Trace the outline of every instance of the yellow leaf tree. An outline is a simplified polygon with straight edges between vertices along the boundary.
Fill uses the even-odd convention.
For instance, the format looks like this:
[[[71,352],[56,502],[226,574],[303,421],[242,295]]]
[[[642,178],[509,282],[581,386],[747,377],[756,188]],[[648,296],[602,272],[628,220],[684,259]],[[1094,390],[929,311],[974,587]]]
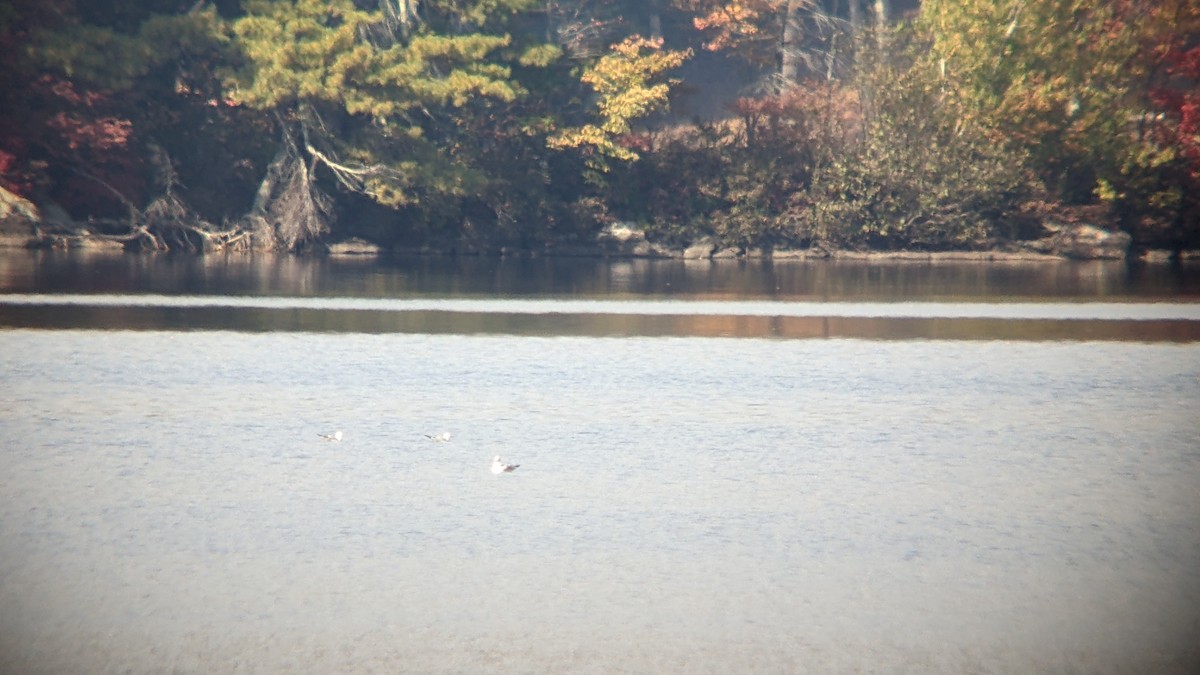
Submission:
[[[662,40],[633,36],[612,46],[610,52],[584,71],[580,79],[596,92],[596,122],[560,130],[548,139],[548,146],[558,149],[573,148],[582,149],[590,155],[592,168],[605,170],[604,157],[630,162],[638,158],[638,154],[620,142],[632,132],[631,122],[667,105],[670,85],[662,79],[663,74],[679,66],[690,56],[690,51],[662,50]]]

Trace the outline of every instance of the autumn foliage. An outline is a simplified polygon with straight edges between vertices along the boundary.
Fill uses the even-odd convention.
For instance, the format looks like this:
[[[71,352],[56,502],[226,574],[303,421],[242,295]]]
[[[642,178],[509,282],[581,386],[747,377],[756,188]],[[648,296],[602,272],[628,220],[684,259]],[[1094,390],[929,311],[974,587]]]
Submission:
[[[548,138],[548,146],[555,149],[574,148],[619,160],[631,161],[639,158],[629,140],[632,130],[630,122],[668,104],[669,84],[663,80],[664,74],[680,66],[690,55],[690,51],[664,50],[662,38],[650,39],[636,34],[612,46],[610,51],[581,75],[581,81],[591,87],[598,96],[596,107],[600,117],[599,122],[563,129]],[[607,165],[602,162],[593,162],[594,167],[603,170]]]
[[[475,248],[593,239],[597,229],[616,219],[640,222],[661,240],[682,244],[703,235],[739,247],[991,248],[1039,234],[1028,203],[1100,215],[1102,225],[1129,230],[1137,246],[1200,247],[1200,3],[1196,0],[843,0],[834,3],[805,0],[433,0],[384,4],[357,0],[222,0],[218,2],[11,0],[0,13],[0,55],[9,66],[0,75],[0,185],[102,230],[133,228],[155,247],[228,242],[297,250],[351,234],[390,243],[437,243]],[[716,82],[723,104],[695,117],[679,102],[713,83],[733,62],[746,80]]]
[[[1158,125],[1158,132],[1164,145],[1178,147],[1180,154],[1190,165],[1190,171],[1194,177],[1200,178],[1200,88],[1172,88],[1163,86],[1152,91],[1152,99],[1173,123]],[[1184,52],[1171,54],[1167,74],[1188,83],[1200,83],[1200,45]]]
[[[13,126],[6,126],[5,150],[0,167],[6,186],[22,195],[37,196],[40,191],[76,217],[119,215],[126,212],[128,203],[143,198],[144,169],[135,140],[132,120],[123,115],[121,106],[108,91],[82,91],[70,80],[45,75],[18,91],[24,106],[7,112]]]
[[[787,5],[787,0],[744,0],[737,2],[727,2],[719,0],[682,0],[676,4],[695,13],[692,25],[706,35],[705,48],[713,51],[739,47],[748,42],[770,39],[763,23],[772,19]]]

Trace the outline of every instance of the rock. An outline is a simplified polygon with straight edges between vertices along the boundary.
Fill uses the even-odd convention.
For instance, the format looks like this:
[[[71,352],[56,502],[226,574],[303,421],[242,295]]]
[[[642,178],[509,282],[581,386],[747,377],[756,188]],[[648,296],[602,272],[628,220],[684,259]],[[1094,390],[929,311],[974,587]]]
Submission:
[[[677,252],[667,247],[648,241],[645,231],[629,223],[617,222],[607,226],[597,234],[596,241],[604,255],[609,255],[633,257],[668,258],[678,256]]]
[[[1132,239],[1128,233],[1109,231],[1093,225],[1083,224],[1060,226],[1048,224],[1046,228],[1055,231],[1051,236],[1033,242],[1029,245],[1033,250],[1079,260],[1113,259],[1117,260],[1126,259]]]
[[[614,222],[602,229],[597,236],[598,240],[604,242],[613,242],[621,244],[630,244],[646,240],[645,231],[629,223],[621,222]]]
[[[741,250],[736,248],[724,248],[726,249],[721,249],[714,252],[711,257],[715,260],[720,259],[735,259],[741,256]]]
[[[673,257],[672,249],[644,240],[635,243],[632,248],[627,250],[626,254],[633,257],[648,258],[668,258]]]
[[[597,234],[597,243],[601,245],[606,253],[618,255],[647,255],[650,249],[646,240],[645,231],[635,227],[630,223],[616,222],[607,226]]]
[[[683,251],[683,259],[710,259],[716,248],[716,244],[711,237],[704,237],[694,243]]]
[[[1173,259],[1173,254],[1171,250],[1157,249],[1150,249],[1141,252],[1139,257],[1142,262],[1153,264],[1164,264],[1171,263]]]
[[[1081,259],[1124,259],[1128,252],[1132,239],[1131,235],[1125,232],[1110,232],[1091,225],[1078,225],[1059,233],[1060,241],[1059,247],[1064,256]]]
[[[0,246],[27,247],[33,239],[37,228],[42,221],[38,208],[30,201],[0,186]]]
[[[381,248],[377,245],[359,238],[352,238],[347,240],[335,243],[329,246],[329,254],[334,255],[352,255],[375,256],[381,254]]]
[[[125,239],[98,234],[89,223],[77,222],[61,207],[53,203],[43,204],[40,208],[22,197],[0,186],[0,246],[60,250],[85,250],[91,252],[123,251],[127,244]]]

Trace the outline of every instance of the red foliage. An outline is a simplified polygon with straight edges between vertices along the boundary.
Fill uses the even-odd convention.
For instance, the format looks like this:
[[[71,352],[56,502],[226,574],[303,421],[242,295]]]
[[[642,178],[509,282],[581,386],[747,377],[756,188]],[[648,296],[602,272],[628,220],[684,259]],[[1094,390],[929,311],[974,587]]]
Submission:
[[[1200,179],[1200,88],[1196,88],[1200,80],[1200,45],[1187,50],[1173,52],[1167,55],[1167,71],[1171,77],[1171,85],[1158,86],[1151,93],[1151,99],[1160,109],[1170,123],[1158,125],[1157,130],[1160,142],[1176,147],[1189,164],[1193,178]]]
[[[132,133],[132,123],[128,120],[107,116],[88,121],[79,115],[65,112],[60,112],[47,119],[47,126],[59,132],[72,150],[87,148],[95,150],[107,150],[126,146]]]
[[[619,136],[615,141],[620,146],[634,151],[640,153],[647,153],[653,151],[653,140],[651,135],[647,133],[632,133]]]
[[[90,92],[78,93],[73,82],[66,80],[58,79],[46,74],[39,81],[39,85],[48,90],[66,103],[76,106],[94,107],[106,100],[106,96],[98,92]]]
[[[1178,248],[1196,245],[1200,240],[1200,46],[1193,37],[1172,30],[1163,40],[1156,51],[1161,74],[1148,92],[1152,109],[1156,109],[1148,129],[1148,137],[1161,147],[1174,150],[1176,160],[1163,167],[1174,184],[1179,188],[1180,200],[1178,208],[1171,217],[1177,225],[1173,230],[1152,219],[1148,220],[1152,234]],[[1200,8],[1193,6],[1194,18],[1200,22]]]
[[[30,196],[33,190],[34,180],[30,172],[23,167],[16,154],[0,149],[0,186],[19,195],[26,197]]]
[[[855,90],[837,83],[809,82],[793,88],[783,94],[756,98],[739,98],[731,108],[744,121],[746,130],[750,138],[769,143],[790,139],[820,146],[820,150],[845,143],[861,126],[862,112]]]
[[[0,180],[7,188],[24,196],[50,200],[59,204],[78,217],[89,215],[115,215],[124,213],[126,202],[138,204],[144,201],[143,154],[137,143],[134,124],[125,113],[131,103],[101,91],[82,90],[71,80],[45,75],[31,81],[10,80],[7,94],[12,105],[0,111]]]

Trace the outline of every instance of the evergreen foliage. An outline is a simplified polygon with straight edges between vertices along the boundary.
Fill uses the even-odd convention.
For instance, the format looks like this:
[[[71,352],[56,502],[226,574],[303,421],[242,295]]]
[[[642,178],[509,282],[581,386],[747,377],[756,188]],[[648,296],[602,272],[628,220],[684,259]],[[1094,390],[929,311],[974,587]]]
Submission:
[[[206,50],[222,48],[228,44],[214,7],[198,6],[195,10],[180,14],[146,14],[132,32],[123,32],[111,25],[82,23],[71,21],[55,27],[40,26],[30,32],[28,52],[31,61],[38,67],[58,71],[68,78],[76,78],[102,88],[119,90],[132,88],[155,69],[165,64],[176,64]]]

